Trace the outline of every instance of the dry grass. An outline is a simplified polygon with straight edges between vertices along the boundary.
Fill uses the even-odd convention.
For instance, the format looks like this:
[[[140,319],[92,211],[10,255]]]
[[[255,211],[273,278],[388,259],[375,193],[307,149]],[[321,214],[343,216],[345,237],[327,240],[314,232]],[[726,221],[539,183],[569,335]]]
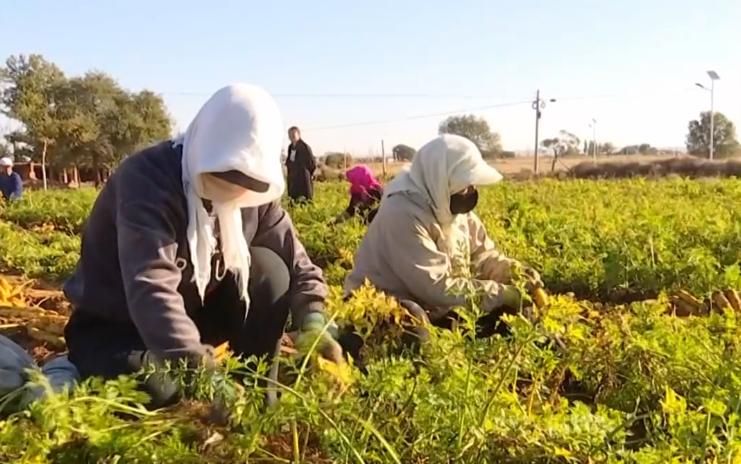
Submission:
[[[532,172],[534,164],[534,157],[520,157],[513,159],[508,159],[493,161],[490,164],[498,169],[504,176],[511,176],[522,175],[523,173]],[[602,156],[597,158],[597,164],[610,163],[621,163],[628,162],[650,163],[676,158],[671,155],[615,155],[613,156]],[[586,161],[591,161],[591,158],[581,156],[561,159],[556,166],[556,171],[564,171]],[[539,171],[544,174],[550,172],[551,168],[552,157],[541,157],[539,161]],[[392,176],[406,163],[397,163],[390,160],[387,164],[387,175]],[[377,175],[381,175],[383,171],[382,163],[378,162],[366,163]],[[690,158],[686,155],[681,155],[677,158]]]
[[[655,177],[678,176],[694,178],[705,177],[741,177],[741,158],[721,161],[709,161],[682,154],[683,155],[619,155],[598,157],[595,162],[592,158],[583,156],[564,158],[557,161],[554,171],[551,171],[553,157],[542,157],[539,162],[540,167],[538,176],[533,175],[534,159],[531,157],[524,157],[494,161],[489,164],[495,167],[506,177],[512,180],[528,180],[536,177],[554,177],[562,179],[576,178],[589,179],[600,179],[642,177]],[[389,181],[405,163],[388,161],[385,171],[381,162],[365,162],[381,179]],[[334,181],[345,180],[344,170],[321,164],[314,178],[318,181]]]

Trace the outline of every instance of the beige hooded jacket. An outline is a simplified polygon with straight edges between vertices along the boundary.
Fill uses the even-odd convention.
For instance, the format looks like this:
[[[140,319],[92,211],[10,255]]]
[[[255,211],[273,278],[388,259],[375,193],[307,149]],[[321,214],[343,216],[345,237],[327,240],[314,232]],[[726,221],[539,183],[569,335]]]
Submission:
[[[503,305],[503,284],[509,283],[512,260],[499,253],[480,220],[473,212],[463,215],[453,215],[450,211],[450,195],[471,186],[482,186],[494,184],[503,178],[498,171],[485,162],[476,146],[466,138],[452,135],[443,135],[429,142],[420,149],[410,166],[403,170],[388,186],[375,219],[370,225],[355,256],[354,268],[345,281],[344,289],[347,294],[362,286],[366,279],[375,287],[394,297],[413,300],[425,308],[433,321],[443,316],[452,309],[466,304],[466,294],[474,291],[483,296],[479,304],[482,310],[488,312]]]

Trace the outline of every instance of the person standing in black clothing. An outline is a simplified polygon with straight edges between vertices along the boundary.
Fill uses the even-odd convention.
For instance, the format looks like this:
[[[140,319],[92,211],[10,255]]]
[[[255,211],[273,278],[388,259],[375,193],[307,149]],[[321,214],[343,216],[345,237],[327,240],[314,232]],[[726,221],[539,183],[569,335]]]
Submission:
[[[316,169],[316,160],[313,154],[311,147],[302,140],[300,132],[298,128],[294,126],[289,129],[288,133],[291,143],[288,148],[286,163],[287,173],[287,194],[290,199],[296,201],[303,201],[310,202],[313,198],[313,182],[312,177]]]

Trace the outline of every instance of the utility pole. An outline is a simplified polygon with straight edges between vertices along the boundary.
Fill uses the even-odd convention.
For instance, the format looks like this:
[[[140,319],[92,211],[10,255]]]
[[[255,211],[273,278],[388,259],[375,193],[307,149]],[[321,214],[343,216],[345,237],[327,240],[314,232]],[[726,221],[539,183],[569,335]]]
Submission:
[[[546,107],[546,102],[541,99],[539,88],[536,92],[536,99],[532,103],[532,108],[536,111],[535,128],[534,168],[534,173],[538,175],[539,167],[539,122],[542,114],[542,110]],[[555,102],[555,99],[550,99],[550,102]]]
[[[714,86],[715,80],[711,75],[710,106],[710,136],[709,157],[710,161],[714,159]]]
[[[592,118],[592,123],[588,125],[592,128],[593,132],[593,148],[592,153],[593,157],[593,161],[596,165],[597,159],[597,152],[596,131],[596,126],[597,122],[596,119]]]

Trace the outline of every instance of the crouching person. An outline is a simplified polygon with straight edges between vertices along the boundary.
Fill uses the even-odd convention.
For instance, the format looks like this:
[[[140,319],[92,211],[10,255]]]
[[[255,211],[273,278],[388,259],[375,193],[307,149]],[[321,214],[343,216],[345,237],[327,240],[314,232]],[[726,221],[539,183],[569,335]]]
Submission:
[[[511,281],[513,264],[517,262],[498,252],[478,216],[473,212],[478,200],[478,187],[496,184],[503,178],[499,172],[484,161],[478,148],[466,138],[453,135],[444,135],[434,139],[422,147],[414,158],[409,168],[399,173],[386,188],[380,207],[354,257],[354,268],[346,279],[344,287],[346,295],[363,285],[366,279],[376,288],[398,299],[403,307],[414,317],[441,327],[449,327],[458,317],[453,308],[466,306],[466,296],[460,294],[460,289],[470,289],[484,295],[479,307],[487,314],[477,322],[477,336],[484,337],[506,332],[506,325],[497,323],[504,313],[512,313],[521,306],[521,294]],[[537,272],[528,270],[533,285],[541,283]],[[469,269],[473,269],[473,275],[465,277]]]
[[[346,176],[350,184],[350,201],[348,206],[344,212],[335,220],[335,223],[340,223],[354,217],[361,217],[366,224],[371,223],[377,212],[378,205],[383,195],[383,188],[381,184],[374,176],[371,169],[365,165],[359,165],[350,169],[346,172]]]
[[[182,137],[156,145],[126,159],[100,192],[82,234],[81,255],[76,270],[63,289],[75,308],[65,331],[70,357],[83,378],[93,376],[112,378],[170,361],[174,367],[183,361],[212,370],[215,361],[212,347],[227,341],[236,355],[270,357],[276,350],[290,314],[301,339],[321,337],[317,348],[333,361],[340,362],[341,349],[326,331],[320,335],[325,324],[323,305],[328,291],[320,269],[309,260],[289,217],[279,203],[284,187],[280,159],[283,125],[277,104],[267,92],[256,86],[237,84],[220,89],[204,104]],[[144,387],[152,397],[151,407],[160,407],[175,402],[182,396],[169,376],[151,376]]]

